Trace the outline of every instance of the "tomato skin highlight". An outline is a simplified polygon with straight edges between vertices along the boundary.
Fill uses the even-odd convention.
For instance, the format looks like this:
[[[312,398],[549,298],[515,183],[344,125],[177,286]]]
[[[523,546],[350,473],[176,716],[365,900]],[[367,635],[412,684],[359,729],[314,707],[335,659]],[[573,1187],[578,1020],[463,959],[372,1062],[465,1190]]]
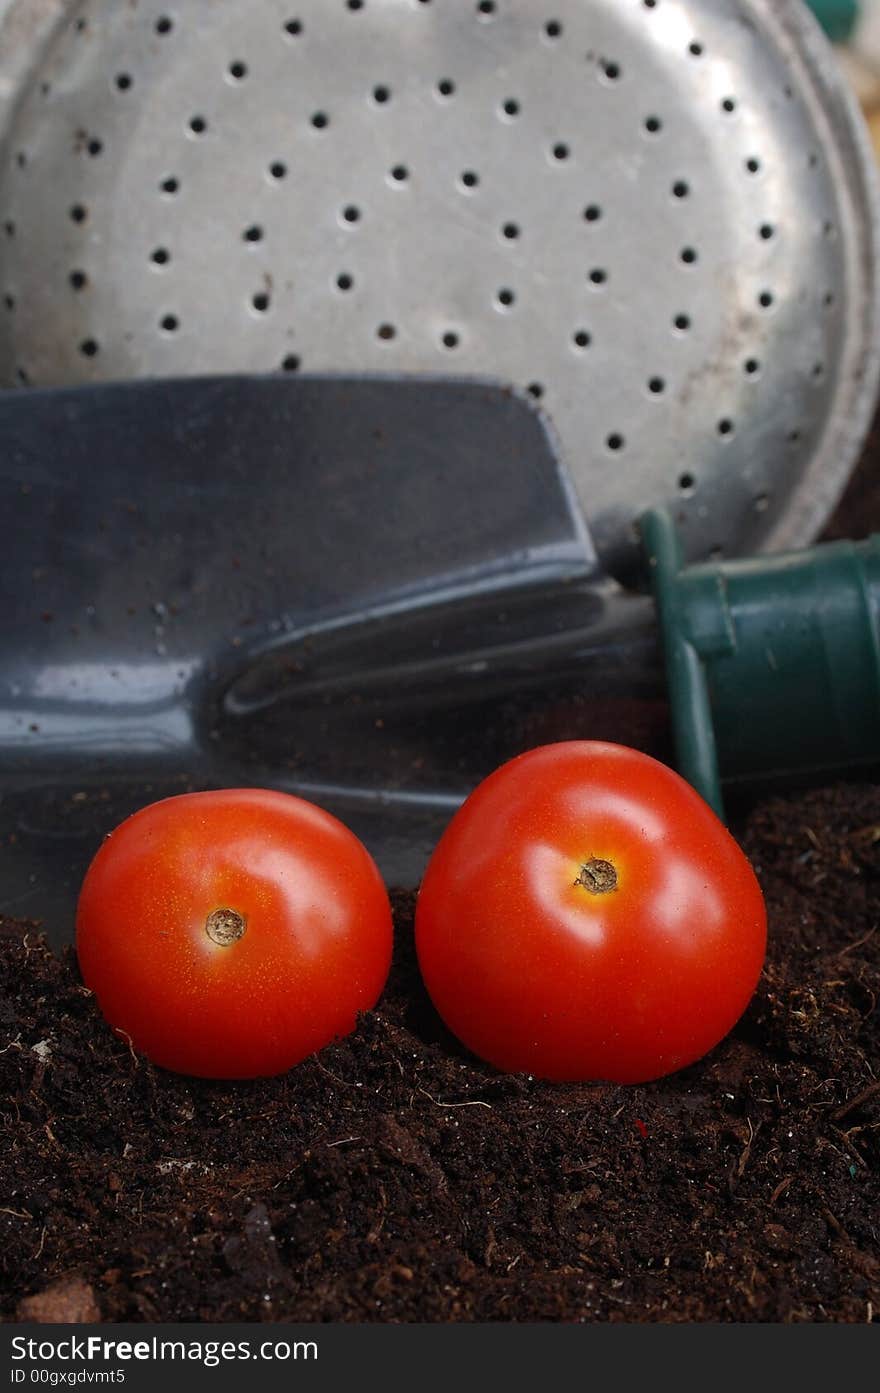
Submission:
[[[357,1013],[373,1007],[385,983],[391,961],[392,927],[389,899],[377,867],[361,842],[336,818],[308,802],[280,792],[255,788],[178,795],[145,807],[122,823],[101,845],[84,879],[77,908],[76,947],[82,975],[109,1023],[156,1064],[183,1074],[220,1078],[246,1078],[283,1073],[333,1039],[354,1029]]]
[[[766,948],[766,912],[760,887],[745,855],[712,810],[680,776],[654,759],[621,746],[585,741],[544,746],[514,758],[483,781],[455,814],[433,854],[420,889],[416,912],[416,946],[421,972],[434,1005],[451,1031],[474,1053],[504,1071],[528,1073],[552,1080],[608,1080],[621,1083],[645,1082],[684,1067],[712,1049],[741,1017],[759,979]]]

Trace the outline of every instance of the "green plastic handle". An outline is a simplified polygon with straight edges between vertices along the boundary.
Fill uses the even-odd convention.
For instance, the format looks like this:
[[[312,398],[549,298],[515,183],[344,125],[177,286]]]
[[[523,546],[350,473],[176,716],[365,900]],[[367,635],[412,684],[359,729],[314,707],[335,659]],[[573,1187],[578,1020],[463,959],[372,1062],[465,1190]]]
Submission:
[[[657,609],[665,657],[679,770],[723,817],[722,781],[776,781],[880,762],[880,534],[861,542],[831,543],[800,552],[760,558],[685,566],[674,522],[664,509],[643,515],[641,533]]]
[[[845,42],[854,29],[859,16],[859,7],[858,0],[808,0],[809,7],[814,13],[832,42]]]

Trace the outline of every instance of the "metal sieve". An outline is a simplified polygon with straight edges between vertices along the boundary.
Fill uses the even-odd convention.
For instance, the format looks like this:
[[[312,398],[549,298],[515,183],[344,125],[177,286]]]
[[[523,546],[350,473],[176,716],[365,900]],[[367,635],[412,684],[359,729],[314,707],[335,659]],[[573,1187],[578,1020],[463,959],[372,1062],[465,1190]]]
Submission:
[[[267,370],[491,375],[529,389],[550,415],[605,567],[623,576],[635,553],[631,522],[649,504],[673,503],[689,559],[802,544],[816,533],[841,491],[868,423],[878,377],[875,189],[866,141],[827,44],[799,0],[288,0],[244,4],[180,0],[8,0],[0,6],[2,184],[0,379],[9,384],[83,384],[110,379]]]

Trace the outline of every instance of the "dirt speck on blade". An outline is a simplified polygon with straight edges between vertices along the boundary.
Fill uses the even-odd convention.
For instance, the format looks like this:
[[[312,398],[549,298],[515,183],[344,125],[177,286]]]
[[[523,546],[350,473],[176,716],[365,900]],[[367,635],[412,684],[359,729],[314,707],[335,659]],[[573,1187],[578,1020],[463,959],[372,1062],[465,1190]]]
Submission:
[[[278,1079],[232,1084],[189,1080],[156,1070],[110,1033],[78,976],[73,956],[53,957],[31,926],[6,921],[0,934],[0,1311],[8,1319],[79,1304],[104,1320],[263,1320],[866,1321],[880,1316],[880,1029],[880,787],[842,783],[761,802],[734,827],[758,872],[768,903],[771,947],[758,992],[738,1028],[706,1060],[649,1086],[557,1085],[498,1074],[468,1056],[445,1032],[420,986],[412,945],[413,894],[395,894],[397,949],[389,988],[352,1036]]]

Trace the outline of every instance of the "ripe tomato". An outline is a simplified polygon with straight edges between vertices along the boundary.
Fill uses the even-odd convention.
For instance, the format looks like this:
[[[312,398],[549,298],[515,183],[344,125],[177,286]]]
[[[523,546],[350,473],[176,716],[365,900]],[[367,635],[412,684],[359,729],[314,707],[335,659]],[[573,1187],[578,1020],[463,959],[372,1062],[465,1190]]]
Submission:
[[[517,757],[487,778],[457,812],[434,852],[420,889],[416,913],[416,944],[422,975],[439,1014],[464,1044],[497,1067],[559,1080],[606,1079],[630,1084],[659,1077],[694,1061],[719,1042],[742,1014],[760,975],[766,944],[766,916],[761,890],[743,852],[713,812],[680,776],[634,749],[597,742],[569,742],[545,746]]]
[[[341,822],[312,804],[280,792],[244,789],[180,795],[152,804],[123,822],[103,843],[84,878],[77,911],[77,952],[84,982],[95,992],[106,1019],[155,1063],[179,1072],[207,1077],[244,1078],[284,1072],[334,1038],[352,1031],[358,1012],[373,1006],[388,976],[392,942],[391,908],[380,874],[364,846]]]

